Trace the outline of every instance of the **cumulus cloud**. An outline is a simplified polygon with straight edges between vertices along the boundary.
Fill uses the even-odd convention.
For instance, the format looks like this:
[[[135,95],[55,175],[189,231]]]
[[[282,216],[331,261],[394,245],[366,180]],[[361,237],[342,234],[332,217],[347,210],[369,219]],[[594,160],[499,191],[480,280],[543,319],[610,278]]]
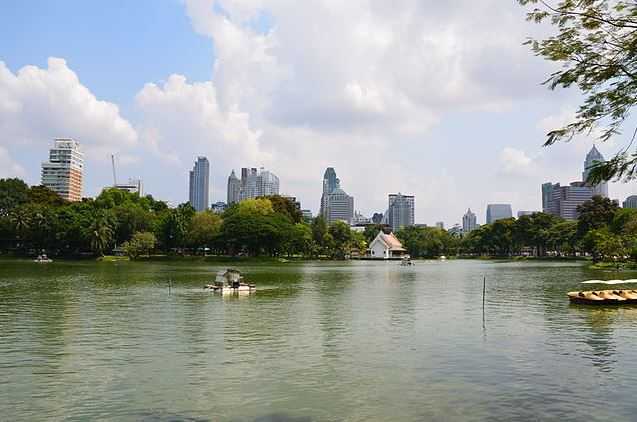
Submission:
[[[120,115],[118,108],[115,104],[97,99],[93,93],[81,83],[76,73],[68,67],[66,61],[60,58],[49,58],[46,70],[35,66],[25,66],[15,74],[0,60],[0,135],[7,144],[22,145],[48,145],[53,137],[71,137],[79,140],[89,157],[114,152],[135,146],[137,139],[137,134],[131,124]]]
[[[222,112],[243,112],[252,129],[260,132],[259,151],[270,154],[274,168],[282,177],[282,185],[304,200],[304,205],[316,209],[321,186],[320,179],[326,165],[335,165],[345,188],[362,200],[356,205],[366,212],[381,210],[385,205],[387,193],[400,190],[418,195],[420,211],[441,201],[428,196],[441,182],[444,169],[412,163],[425,156],[431,130],[449,113],[509,110],[514,101],[534,95],[545,64],[534,59],[522,43],[530,32],[524,24],[524,9],[517,7],[504,7],[497,1],[426,2],[410,0],[396,4],[371,0],[354,0],[345,2],[315,1],[306,7],[290,0],[185,0],[186,10],[196,31],[212,39],[215,51],[212,87],[217,93],[217,104]],[[377,169],[383,169],[383,176],[369,183],[376,173]],[[454,186],[455,182],[447,177],[445,185]]]
[[[212,162],[213,182],[216,186],[217,196],[225,189],[223,182],[229,171],[234,165],[242,163],[246,166],[266,165],[270,159],[269,154],[261,150],[259,139],[262,134],[251,127],[248,115],[234,107],[227,109],[222,108],[219,103],[217,90],[211,82],[188,82],[184,76],[172,74],[163,85],[147,84],[136,95],[135,102],[142,115],[139,127],[141,146],[152,152],[155,158],[171,166],[184,175],[191,166],[195,155],[206,155]],[[184,191],[178,183],[172,191]]]
[[[528,175],[532,173],[534,164],[532,159],[523,151],[512,147],[505,147],[500,153],[499,157],[503,173],[507,175]]]

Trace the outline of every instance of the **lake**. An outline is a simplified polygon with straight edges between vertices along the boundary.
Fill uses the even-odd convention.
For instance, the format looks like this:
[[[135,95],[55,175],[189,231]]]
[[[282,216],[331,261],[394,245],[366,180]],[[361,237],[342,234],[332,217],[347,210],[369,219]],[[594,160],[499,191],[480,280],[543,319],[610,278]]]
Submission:
[[[236,266],[259,287],[254,295],[224,298],[201,289],[223,265],[184,262],[130,263],[59,262],[42,265],[24,261],[1,260],[0,269],[0,419],[10,421],[56,420],[229,421],[376,421],[595,420],[634,421],[637,413],[637,307],[591,307],[569,304],[565,292],[581,288],[580,282],[588,278],[617,279],[616,273],[589,270],[581,263],[502,262],[473,260],[419,261],[415,267],[402,267],[396,262],[321,262]],[[486,279],[486,302],[483,310],[482,295],[483,275]],[[620,278],[636,277],[635,273],[624,272]]]

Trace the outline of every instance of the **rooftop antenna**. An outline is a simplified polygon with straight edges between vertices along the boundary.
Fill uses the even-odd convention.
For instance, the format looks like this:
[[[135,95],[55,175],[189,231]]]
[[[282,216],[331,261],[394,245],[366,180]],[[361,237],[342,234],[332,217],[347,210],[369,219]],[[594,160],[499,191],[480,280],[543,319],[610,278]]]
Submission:
[[[111,154],[112,166],[112,170],[113,176],[114,186],[117,186],[116,171],[115,161],[114,154]]]

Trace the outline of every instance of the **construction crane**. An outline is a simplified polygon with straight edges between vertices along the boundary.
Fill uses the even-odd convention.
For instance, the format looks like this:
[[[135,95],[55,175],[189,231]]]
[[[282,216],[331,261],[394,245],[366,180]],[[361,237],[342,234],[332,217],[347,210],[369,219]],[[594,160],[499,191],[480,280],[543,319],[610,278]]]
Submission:
[[[117,186],[116,171],[115,161],[114,154],[111,154],[112,165],[112,169],[114,185],[113,185],[114,187]]]

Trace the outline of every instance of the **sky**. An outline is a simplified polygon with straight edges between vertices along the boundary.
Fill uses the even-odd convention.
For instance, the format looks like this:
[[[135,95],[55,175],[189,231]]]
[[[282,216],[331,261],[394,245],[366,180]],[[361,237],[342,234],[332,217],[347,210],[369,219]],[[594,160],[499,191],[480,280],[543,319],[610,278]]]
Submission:
[[[305,208],[318,212],[325,167],[334,166],[342,188],[355,198],[355,209],[366,215],[385,211],[389,192],[416,195],[416,223],[459,223],[468,207],[484,222],[487,203],[511,203],[514,210],[541,210],[541,183],[548,181],[567,183],[581,179],[585,155],[594,143],[594,136],[581,136],[570,142],[542,148],[546,133],[571,119],[582,97],[575,89],[552,91],[540,84],[556,66],[537,57],[523,43],[527,38],[547,35],[552,28],[525,21],[525,9],[513,0],[396,1],[368,0],[309,0],[302,3],[290,0],[152,0],[93,2],[78,0],[10,0],[3,2],[0,17],[0,177],[19,177],[31,184],[39,184],[40,168],[55,137],[70,137],[80,141],[86,159],[84,195],[93,196],[112,183],[111,154],[116,155],[118,179],[142,178],[145,191],[174,205],[188,200],[188,173],[198,155],[207,156],[211,164],[211,201],[225,201],[227,176],[242,167],[264,167],[281,177],[281,193],[296,196]],[[621,200],[637,191],[633,183],[614,183],[609,186],[610,197]],[[625,135],[597,147],[608,158],[625,145]]]

